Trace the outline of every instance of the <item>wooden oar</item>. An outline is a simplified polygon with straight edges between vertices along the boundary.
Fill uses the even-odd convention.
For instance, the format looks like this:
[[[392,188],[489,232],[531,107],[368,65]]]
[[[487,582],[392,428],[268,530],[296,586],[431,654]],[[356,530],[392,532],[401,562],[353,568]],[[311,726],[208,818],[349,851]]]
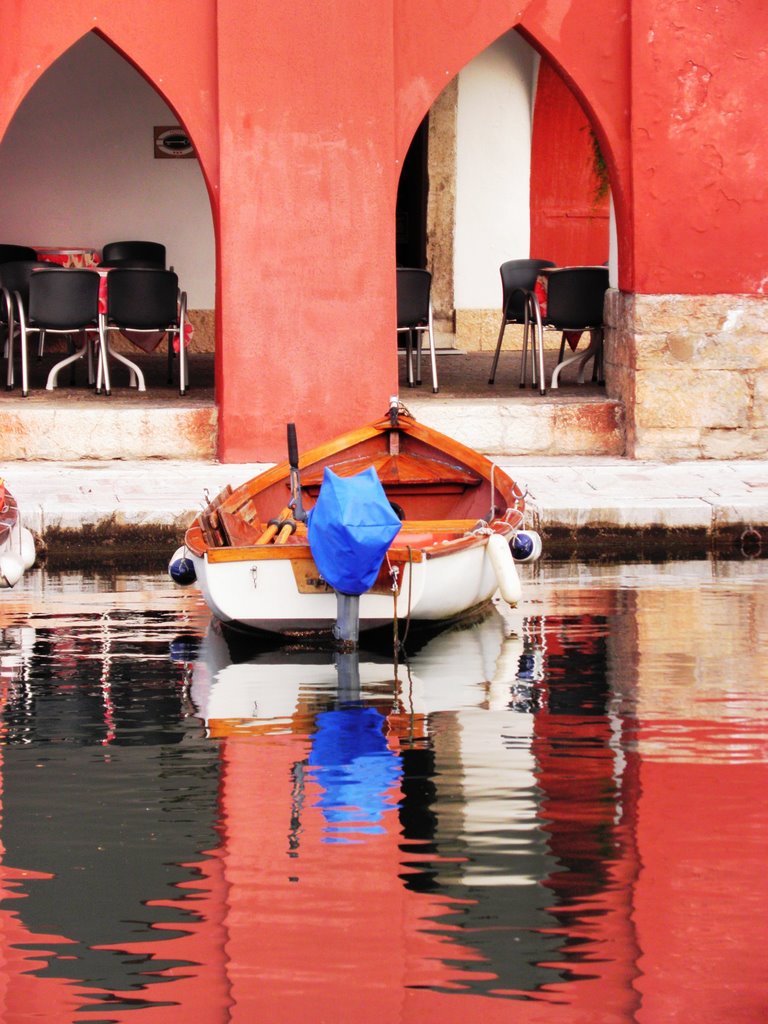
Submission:
[[[293,518],[285,522],[282,526],[275,542],[276,545],[283,545],[296,529],[297,525]]]
[[[266,529],[258,539],[256,544],[269,544],[281,528],[283,521],[290,517],[292,511],[290,507],[286,506],[279,514],[275,520],[272,520]]]

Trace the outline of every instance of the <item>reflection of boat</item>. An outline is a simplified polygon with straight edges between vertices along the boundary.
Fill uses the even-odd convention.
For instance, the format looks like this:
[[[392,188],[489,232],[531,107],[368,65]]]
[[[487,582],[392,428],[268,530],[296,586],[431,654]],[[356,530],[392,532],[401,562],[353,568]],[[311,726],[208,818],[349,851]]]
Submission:
[[[33,565],[35,560],[35,549],[34,540],[30,531],[21,525],[18,506],[15,499],[0,478],[0,588],[13,587],[21,578],[25,571]]]
[[[398,718],[423,720],[430,713],[483,704],[484,708],[507,707],[522,679],[519,673],[524,649],[518,635],[510,636],[501,616],[494,611],[470,627],[444,631],[432,637],[413,659],[412,667],[394,664],[392,658],[365,653],[341,654],[318,649],[262,651],[238,661],[239,651],[217,621],[213,619],[193,664],[190,697],[209,734],[216,737],[241,734],[312,733],[318,711],[351,703],[374,704],[394,723]]]
[[[520,586],[509,545],[517,539],[523,523],[524,497],[515,483],[485,457],[415,421],[395,406],[387,417],[313,449],[294,464],[292,458],[232,490],[228,487],[199,514],[186,533],[185,548],[206,602],[218,619],[252,629],[294,636],[329,631],[338,617],[336,595],[316,565],[317,548],[311,546],[301,514],[316,502],[326,467],[344,479],[373,467],[400,522],[373,584],[359,597],[360,630],[392,625],[393,618],[438,626],[456,620],[487,605],[497,588],[510,603],[516,603]]]

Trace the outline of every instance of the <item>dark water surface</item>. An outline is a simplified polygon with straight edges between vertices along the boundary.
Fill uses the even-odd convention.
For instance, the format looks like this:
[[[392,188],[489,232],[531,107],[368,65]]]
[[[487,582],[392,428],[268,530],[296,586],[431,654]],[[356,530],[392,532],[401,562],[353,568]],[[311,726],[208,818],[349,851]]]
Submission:
[[[397,667],[382,652],[339,667],[326,654],[235,650],[215,627],[197,595],[153,576],[30,573],[15,591],[0,593],[0,1022],[265,1022],[273,1024],[441,1022],[757,1024],[768,1019],[768,562],[700,562],[646,565],[545,564],[530,573],[522,607],[425,642]]]

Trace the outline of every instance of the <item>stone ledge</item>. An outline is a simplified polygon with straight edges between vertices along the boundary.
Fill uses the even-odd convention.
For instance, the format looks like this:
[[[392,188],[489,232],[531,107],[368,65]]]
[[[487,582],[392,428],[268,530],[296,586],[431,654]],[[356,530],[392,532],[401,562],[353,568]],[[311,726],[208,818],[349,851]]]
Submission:
[[[609,400],[576,401],[566,404],[541,398],[532,403],[493,401],[478,399],[440,399],[435,396],[425,399],[408,396],[408,409],[421,422],[438,430],[487,455],[566,455],[621,456],[624,450],[623,407],[620,402]]]
[[[21,411],[0,411],[0,460],[63,461],[133,459],[139,451],[143,458],[174,459],[213,459],[216,451],[217,411],[212,404],[201,404],[185,407],[144,404],[120,405],[119,400],[105,399],[104,406],[88,407],[75,403],[51,407],[29,405]]]

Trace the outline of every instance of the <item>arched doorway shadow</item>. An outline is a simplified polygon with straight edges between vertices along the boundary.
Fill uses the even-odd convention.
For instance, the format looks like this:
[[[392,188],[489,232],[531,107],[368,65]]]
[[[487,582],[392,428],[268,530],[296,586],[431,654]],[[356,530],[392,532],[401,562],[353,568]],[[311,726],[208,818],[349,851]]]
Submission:
[[[1,242],[36,246],[101,248],[108,241],[144,238],[165,244],[168,265],[173,267],[187,296],[193,330],[190,346],[192,369],[190,394],[213,403],[216,265],[214,221],[206,183],[194,150],[178,155],[157,145],[157,138],[172,128],[184,129],[171,107],[148,80],[102,36],[90,31],[63,53],[40,77],[19,106],[0,144],[0,221],[3,225]],[[178,392],[166,386],[163,345],[152,360],[141,365],[150,367],[147,399],[173,402]],[[31,400],[43,400],[41,374],[47,364],[37,370]],[[127,379],[118,370],[117,389],[128,398]],[[20,392],[11,390],[6,397],[17,400]],[[47,392],[49,401],[61,396]]]
[[[618,403],[587,410],[582,400],[603,404],[606,390],[590,378],[593,366],[588,365],[585,385],[576,384],[576,368],[562,375],[559,390],[548,394],[546,414],[537,392],[519,388],[523,328],[508,327],[504,336],[504,353],[492,389],[488,382],[501,319],[502,293],[499,268],[507,260],[534,258],[552,260],[560,266],[603,264],[610,257],[609,196],[598,192],[597,137],[577,96],[548,57],[539,53],[517,29],[504,33],[466,64],[433,102],[403,163],[398,194],[398,241],[402,233],[403,212],[420,211],[424,230],[423,264],[431,273],[440,398],[485,399],[499,407],[499,448],[511,444],[503,422],[503,408],[515,401],[530,413],[531,423],[520,431],[520,444],[543,443],[542,433],[548,433],[548,454],[560,454],[558,424],[567,416],[589,426],[583,430],[583,452],[616,453],[624,448]],[[400,361],[400,382],[405,401],[428,417],[430,401],[422,389],[405,389],[404,359]],[[545,377],[548,382],[559,357],[560,334],[545,332]],[[491,410],[484,410],[484,445],[489,443]]]

